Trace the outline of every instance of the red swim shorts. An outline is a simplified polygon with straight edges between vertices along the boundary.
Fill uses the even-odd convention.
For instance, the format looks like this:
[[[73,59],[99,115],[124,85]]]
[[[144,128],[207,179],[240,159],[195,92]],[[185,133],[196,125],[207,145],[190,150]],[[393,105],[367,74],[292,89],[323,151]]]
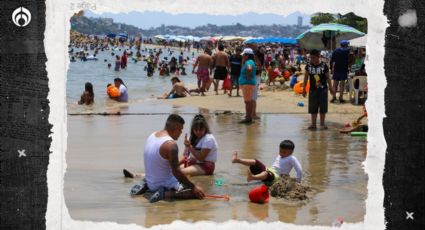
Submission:
[[[189,158],[188,166],[195,165],[196,165],[200,166],[203,171],[207,174],[205,175],[212,175],[214,171],[215,167],[215,164],[216,163],[207,161],[198,163],[195,159],[191,158],[190,160]]]
[[[209,72],[208,68],[198,68],[197,73],[198,80],[205,82],[208,82],[209,80]]]

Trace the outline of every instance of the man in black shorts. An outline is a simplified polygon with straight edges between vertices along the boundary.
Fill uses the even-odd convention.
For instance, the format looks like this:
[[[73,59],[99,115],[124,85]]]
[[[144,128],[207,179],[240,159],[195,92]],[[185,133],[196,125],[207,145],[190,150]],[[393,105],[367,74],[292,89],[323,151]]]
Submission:
[[[214,71],[214,89],[216,93],[217,96],[218,94],[218,87],[220,80],[224,80],[227,76],[228,72],[228,69],[230,69],[230,64],[228,55],[224,52],[224,48],[223,44],[219,44],[218,49],[219,51],[214,55],[213,60],[215,70]]]
[[[310,88],[308,100],[309,105],[308,107],[308,111],[311,115],[311,125],[307,128],[311,130],[316,130],[317,113],[320,112],[320,128],[325,129],[329,128],[325,124],[325,116],[328,110],[328,87],[332,95],[333,91],[331,81],[329,73],[329,67],[325,63],[320,61],[320,52],[317,50],[312,50],[310,53],[310,62],[305,66],[304,86],[306,86],[308,80],[310,83]],[[305,98],[306,92],[306,87],[303,87],[303,95]]]

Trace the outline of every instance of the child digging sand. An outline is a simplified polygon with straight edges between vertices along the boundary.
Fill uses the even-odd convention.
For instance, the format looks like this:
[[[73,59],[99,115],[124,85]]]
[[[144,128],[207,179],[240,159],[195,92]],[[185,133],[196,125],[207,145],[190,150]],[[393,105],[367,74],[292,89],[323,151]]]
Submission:
[[[238,158],[237,151],[234,152],[232,158],[232,163],[238,163],[249,167],[247,179],[248,182],[254,180],[261,180],[265,185],[269,187],[278,180],[280,176],[289,175],[290,172],[294,167],[297,174],[296,179],[297,183],[301,183],[302,175],[302,169],[300,164],[296,157],[292,155],[295,146],[293,142],[289,140],[285,140],[280,143],[280,147],[279,154],[271,167],[266,168],[264,164],[256,159],[242,159]]]

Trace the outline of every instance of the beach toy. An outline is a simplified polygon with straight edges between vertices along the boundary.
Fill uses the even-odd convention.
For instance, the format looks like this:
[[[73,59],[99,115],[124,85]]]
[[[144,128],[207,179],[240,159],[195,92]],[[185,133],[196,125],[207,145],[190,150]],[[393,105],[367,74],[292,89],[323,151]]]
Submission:
[[[248,194],[250,201],[254,203],[258,203],[260,204],[267,203],[269,200],[269,192],[267,186],[263,185],[255,187],[248,193]]]
[[[304,103],[302,102],[298,102],[297,105],[301,107],[304,107]]]
[[[302,94],[303,88],[303,81],[299,81],[301,82],[298,82],[295,84],[293,89],[294,91],[295,92],[299,94]],[[308,93],[309,91],[310,85],[308,80],[306,88],[306,92]]]
[[[224,183],[224,179],[222,178],[218,179],[216,179],[214,184],[219,187],[223,185]]]
[[[205,198],[216,199],[225,199],[223,200],[228,201],[230,200],[230,196],[228,195],[205,195]]]
[[[367,132],[351,132],[351,136],[367,136]]]
[[[120,92],[118,88],[113,85],[110,85],[107,89],[107,95],[110,97],[118,97],[120,96]]]

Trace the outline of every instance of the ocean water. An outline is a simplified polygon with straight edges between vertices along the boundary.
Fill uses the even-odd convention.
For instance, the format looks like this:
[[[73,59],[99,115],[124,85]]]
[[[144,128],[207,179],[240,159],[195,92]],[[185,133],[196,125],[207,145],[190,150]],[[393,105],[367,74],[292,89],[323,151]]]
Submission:
[[[113,111],[118,108],[142,103],[153,100],[165,93],[168,93],[172,86],[170,80],[173,75],[167,76],[159,76],[159,71],[156,69],[153,77],[147,77],[147,71],[144,70],[146,63],[141,61],[135,63],[128,57],[127,69],[122,69],[118,72],[114,71],[115,61],[115,57],[111,53],[122,55],[124,49],[129,49],[124,47],[120,50],[111,50],[99,51],[98,57],[98,61],[88,61],[84,62],[77,59],[77,62],[70,62],[68,70],[66,87],[67,95],[67,107],[69,113],[92,112],[104,112]],[[129,103],[118,103],[108,98],[106,94],[106,85],[109,83],[113,84],[113,80],[118,77],[121,78],[128,89],[129,99]],[[186,72],[188,75],[179,77],[185,84],[188,88],[196,88],[197,82],[196,75],[192,74],[192,59],[198,56],[195,50],[195,56],[192,56],[192,52],[184,52],[184,58],[189,57],[188,65],[186,65]],[[84,86],[86,82],[92,83],[94,89],[95,99],[95,103],[91,106],[78,106],[77,102],[84,90]],[[165,49],[160,59],[167,57],[170,61],[172,56],[178,58],[180,53],[179,49],[173,48],[174,53],[170,55]],[[107,68],[108,63],[112,64],[111,70]],[[148,52],[142,52],[142,55],[148,55]],[[88,51],[91,56],[95,51]],[[136,54],[136,48],[131,50]]]

